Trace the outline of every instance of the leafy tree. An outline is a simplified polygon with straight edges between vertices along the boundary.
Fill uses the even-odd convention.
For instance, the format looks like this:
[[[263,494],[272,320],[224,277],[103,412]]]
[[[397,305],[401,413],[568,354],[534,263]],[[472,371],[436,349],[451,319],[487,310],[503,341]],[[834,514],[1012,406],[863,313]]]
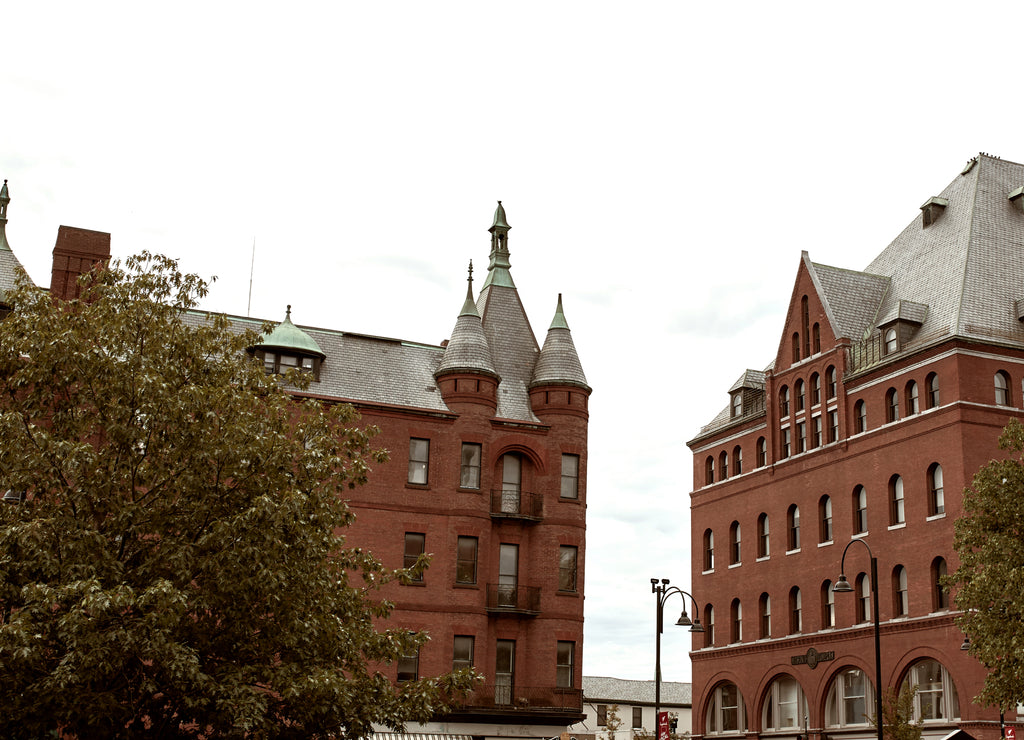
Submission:
[[[23,282],[7,299],[15,309],[0,325],[0,490],[18,504],[0,508],[0,736],[154,737],[355,738],[369,732],[372,721],[398,730],[406,720],[425,720],[473,681],[470,671],[393,686],[377,669],[424,644],[427,635],[377,627],[393,607],[374,592],[383,584],[411,573],[387,570],[367,552],[345,547],[342,531],[354,519],[341,495],[367,479],[371,464],[387,459],[371,442],[375,430],[355,427],[357,416],[350,406],[300,402],[245,354],[259,335],[235,332],[224,317],[205,317],[193,310],[208,285],[161,256],[143,254],[83,279],[83,299],[62,303]],[[301,386],[304,377],[297,370],[285,382]]]
[[[620,707],[617,703],[608,707],[606,714],[606,728],[607,740],[616,740],[616,734],[623,722],[619,716]]]
[[[961,562],[960,567],[946,579],[946,586],[956,587],[956,606],[964,612],[957,623],[970,639],[970,652],[988,668],[983,691],[976,699],[987,705],[1011,707],[1024,700],[1024,455],[1024,425],[1012,418],[999,439],[999,448],[1012,453],[1008,459],[993,460],[980,469],[964,494],[964,515],[955,524],[954,544]]]
[[[884,690],[882,698],[882,709],[883,735],[886,740],[920,740],[922,735],[923,719],[914,720],[914,701],[917,691],[917,687],[905,682],[898,692],[892,687],[888,687]],[[868,717],[872,726],[877,727],[877,717]]]

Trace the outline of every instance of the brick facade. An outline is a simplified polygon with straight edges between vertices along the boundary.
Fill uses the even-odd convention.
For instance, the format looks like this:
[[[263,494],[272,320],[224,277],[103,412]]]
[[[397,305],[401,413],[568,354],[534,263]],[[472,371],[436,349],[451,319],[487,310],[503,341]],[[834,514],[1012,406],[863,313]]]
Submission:
[[[863,274],[800,261],[776,357],[765,372],[749,371],[730,390],[730,405],[688,443],[694,455],[692,510],[692,583],[706,631],[693,641],[694,736],[871,737],[875,672],[872,620],[860,590],[870,583],[869,551],[877,558],[882,687],[916,684],[925,737],[941,737],[958,728],[985,740],[999,738],[999,712],[972,703],[984,680],[985,668],[960,648],[965,636],[955,625],[955,601],[937,585],[938,577],[959,565],[953,546],[953,524],[961,512],[961,493],[979,467],[1000,454],[995,443],[1008,418],[1021,416],[1024,369],[1024,326],[1003,320],[1019,297],[1012,277],[1004,285],[991,277],[991,254],[1024,239],[1024,218],[1006,199],[1009,182],[1024,181],[1024,167],[983,155],[943,192],[950,210],[927,225],[917,218]],[[988,269],[989,283],[972,304],[964,291]],[[845,574],[855,593],[830,592],[839,577],[845,547]],[[997,388],[996,373],[1006,373],[1009,398]],[[980,236],[973,221],[1001,226]],[[1011,272],[1024,270],[1018,253]]]

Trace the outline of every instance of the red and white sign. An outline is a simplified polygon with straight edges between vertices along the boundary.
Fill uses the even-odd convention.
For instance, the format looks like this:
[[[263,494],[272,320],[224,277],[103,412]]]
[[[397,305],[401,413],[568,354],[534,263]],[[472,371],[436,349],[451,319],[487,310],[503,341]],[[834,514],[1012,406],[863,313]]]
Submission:
[[[667,711],[658,712],[657,722],[658,730],[658,740],[669,740],[669,720]]]
[[[1005,736],[1006,740],[1015,740],[1015,727],[1005,727]]]

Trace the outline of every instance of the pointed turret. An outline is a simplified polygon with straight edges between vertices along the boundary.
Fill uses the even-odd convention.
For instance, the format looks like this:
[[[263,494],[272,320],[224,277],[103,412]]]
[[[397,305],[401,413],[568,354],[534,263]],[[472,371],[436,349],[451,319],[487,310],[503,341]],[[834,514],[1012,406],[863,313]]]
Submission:
[[[11,251],[6,235],[7,211],[10,200],[7,180],[5,179],[1,188],[0,186],[0,250]]]
[[[531,387],[542,385],[570,385],[579,387],[589,392],[591,390],[588,384],[572,339],[568,324],[564,316],[561,293],[559,294],[556,310],[535,367]]]
[[[585,421],[588,417],[588,401],[591,390],[584,373],[563,311],[561,294],[559,294],[556,310],[537,361],[529,388],[531,407],[536,416],[547,423],[552,415],[574,415]]]
[[[476,304],[482,318],[483,330],[491,350],[495,368],[501,379],[501,384],[496,415],[500,418],[521,421],[534,422],[538,421],[531,407],[528,388],[539,349],[515,285],[511,277],[507,234],[509,227],[504,208],[499,200],[492,225],[489,229],[491,236],[490,262],[487,275]]]
[[[435,376],[443,398],[448,405],[462,403],[483,403],[492,413],[496,406],[496,391],[500,379],[495,367],[489,344],[484,332],[481,318],[473,299],[472,280],[473,266],[469,262],[467,295]]]

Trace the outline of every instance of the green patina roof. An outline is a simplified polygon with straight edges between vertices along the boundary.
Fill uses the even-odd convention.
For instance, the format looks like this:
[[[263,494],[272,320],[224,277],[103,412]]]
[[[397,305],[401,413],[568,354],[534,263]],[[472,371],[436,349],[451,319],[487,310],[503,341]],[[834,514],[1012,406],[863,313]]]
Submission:
[[[492,230],[494,227],[508,229],[512,228],[508,225],[505,211],[499,199],[494,216],[494,221],[492,225]]]
[[[293,324],[290,318],[291,305],[287,309],[286,318],[269,334],[263,336],[262,346],[269,348],[293,350],[297,352],[318,356],[323,360],[326,356],[317,343],[304,331]]]
[[[6,237],[5,228],[7,220],[6,216],[7,206],[10,201],[7,180],[5,179],[0,190],[0,250],[12,251]]]
[[[570,329],[565,318],[562,305],[562,294],[559,292],[556,311],[549,329]]]

